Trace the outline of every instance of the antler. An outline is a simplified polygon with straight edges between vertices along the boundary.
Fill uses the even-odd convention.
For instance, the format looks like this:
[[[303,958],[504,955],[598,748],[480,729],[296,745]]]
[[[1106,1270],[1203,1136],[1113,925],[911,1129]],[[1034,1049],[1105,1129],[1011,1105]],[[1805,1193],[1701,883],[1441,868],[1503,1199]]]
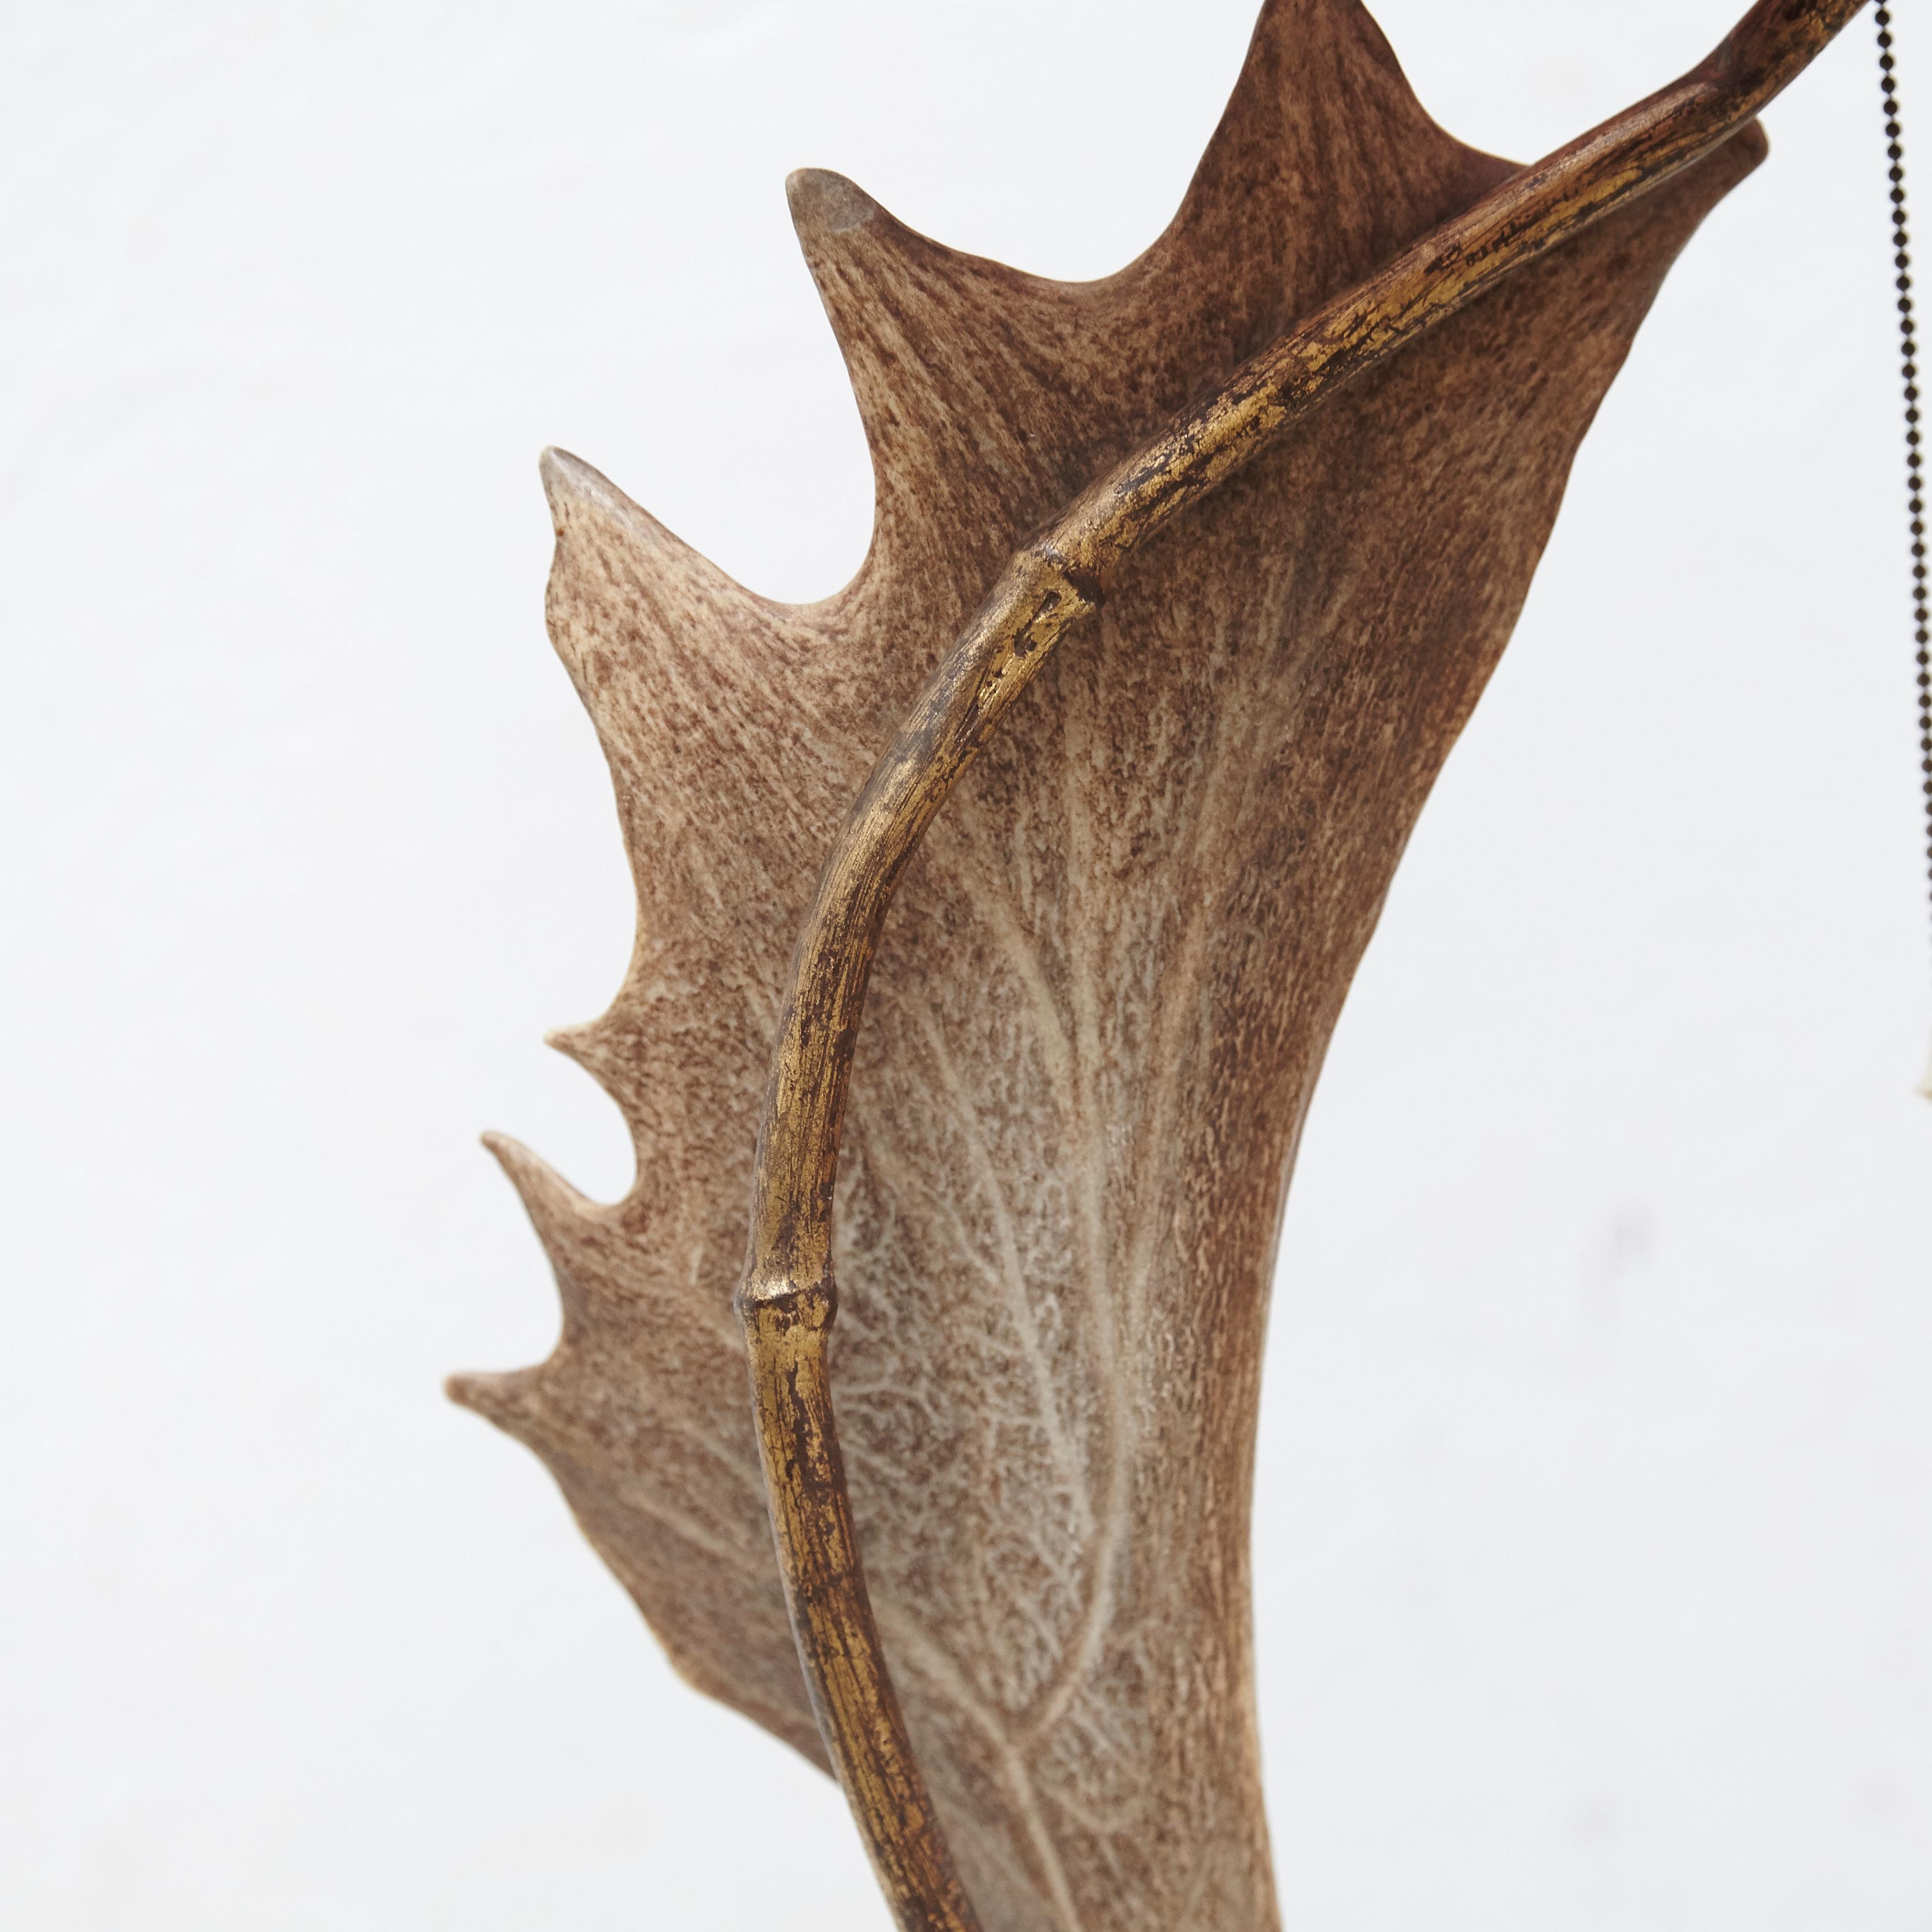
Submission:
[[[1864,0],[1761,0],[1707,59],[1678,81],[1512,177],[1244,364],[1224,388],[1093,484],[1054,524],[1014,555],[978,614],[931,677],[864,786],[824,866],[796,950],[759,1131],[748,1269],[736,1299],[750,1356],[755,1421],[789,1612],[820,1733],[898,1924],[909,1932],[976,1932],[976,1924],[913,1752],[879,1642],[846,1490],[826,1357],[837,1300],[832,1265],[832,1214],[842,1126],[872,961],[900,874],[959,776],[1070,626],[1098,609],[1124,557],[1342,387],[1546,251],[1666,180],[1733,136],[1823,50]]]

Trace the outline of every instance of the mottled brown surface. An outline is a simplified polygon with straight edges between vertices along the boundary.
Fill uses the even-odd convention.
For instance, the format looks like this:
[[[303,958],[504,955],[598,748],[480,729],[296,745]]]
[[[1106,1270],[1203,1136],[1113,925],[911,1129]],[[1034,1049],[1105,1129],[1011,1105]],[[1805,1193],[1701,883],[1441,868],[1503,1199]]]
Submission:
[[[1128,562],[1104,614],[1073,632],[958,788],[906,877],[881,950],[854,1082],[841,1191],[835,1390],[867,1572],[910,1732],[981,1918],[992,1928],[1262,1928],[1275,1922],[1252,1699],[1247,1536],[1256,1394],[1270,1266],[1288,1163],[1330,1028],[1418,809],[1508,637],[1555,512],[1571,455],[1672,257],[1706,210],[1762,153],[1755,130],[1447,323],[1326,409]],[[1454,143],[1419,109],[1369,17],[1348,0],[1273,0],[1227,114],[1173,226],[1128,270],[1091,285],[1043,282],[916,236],[835,176],[794,178],[799,232],[850,366],[879,477],[875,542],[854,583],[818,605],[774,605],[735,586],[573,458],[546,462],[558,536],[550,622],[609,755],[640,904],[636,956],[611,1012],[562,1040],[617,1099],[634,1133],[639,1179],[617,1206],[590,1204],[513,1144],[500,1146],[557,1269],[565,1328],[548,1363],[457,1391],[536,1449],[687,1677],[821,1760],[778,1588],[731,1295],[742,1265],[753,1140],[792,938],[834,830],[898,717],[1016,542],[1086,482],[1298,317],[1496,182],[1507,165]]]

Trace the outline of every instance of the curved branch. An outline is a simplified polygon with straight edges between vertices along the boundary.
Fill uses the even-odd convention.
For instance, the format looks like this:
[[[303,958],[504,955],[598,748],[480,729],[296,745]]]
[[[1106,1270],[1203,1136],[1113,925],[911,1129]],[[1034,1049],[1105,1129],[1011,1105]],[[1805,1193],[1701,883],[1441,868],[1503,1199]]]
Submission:
[[[836,1300],[830,1261],[833,1195],[850,1070],[877,942],[900,874],[955,782],[1070,625],[1098,608],[1120,561],[1140,542],[1239,469],[1333,392],[1552,248],[1701,158],[1735,134],[1815,58],[1864,0],[1760,0],[1708,59],[1675,83],[1507,180],[1463,213],[1438,226],[1244,364],[1226,386],[1088,488],[1058,520],[1016,554],[967,629],[935,671],[865,785],[824,868],[794,955],[758,1142],[747,1275],[736,1300],[748,1340],[758,1431],[792,1626],[820,1731],[899,1924],[910,1932],[976,1932],[976,1922],[958,1881],[908,1739],[871,1613],[839,1456],[824,1354]]]

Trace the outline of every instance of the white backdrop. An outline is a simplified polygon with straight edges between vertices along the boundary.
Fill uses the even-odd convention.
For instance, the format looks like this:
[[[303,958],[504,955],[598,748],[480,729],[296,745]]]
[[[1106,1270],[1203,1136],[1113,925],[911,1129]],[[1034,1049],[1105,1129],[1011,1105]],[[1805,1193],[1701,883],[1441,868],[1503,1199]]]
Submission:
[[[1040,272],[1084,278],[1128,260],[1169,216],[1240,64],[1252,0],[469,0],[69,2],[0,14],[0,613],[4,613],[4,1299],[0,1301],[0,1924],[24,1928],[884,1928],[836,1792],[783,1748],[681,1687],[527,1454],[440,1399],[444,1372],[537,1360],[555,1330],[547,1270],[476,1130],[504,1127],[607,1198],[627,1185],[626,1142],[608,1103],[537,1036],[602,1008],[628,956],[630,898],[600,756],[540,626],[550,534],[533,462],[546,441],[574,448],[754,588],[792,598],[829,592],[863,554],[870,483],[854,410],[783,209],[790,166],[841,168],[916,227]],[[1334,1048],[1285,1232],[1256,1521],[1265,1742],[1280,1877],[1292,1924],[1348,1928],[1924,1928],[1932,1909],[1932,1109],[1912,1096],[1929,1022],[1886,237],[1869,24],[1862,19],[1769,116],[1774,154],[1693,243],[1590,439],[1513,651],[1426,814]],[[1742,0],[1384,0],[1378,11],[1426,104],[1466,140],[1538,153],[1700,56]],[[1932,238],[1932,40],[1905,0],[1904,66]]]

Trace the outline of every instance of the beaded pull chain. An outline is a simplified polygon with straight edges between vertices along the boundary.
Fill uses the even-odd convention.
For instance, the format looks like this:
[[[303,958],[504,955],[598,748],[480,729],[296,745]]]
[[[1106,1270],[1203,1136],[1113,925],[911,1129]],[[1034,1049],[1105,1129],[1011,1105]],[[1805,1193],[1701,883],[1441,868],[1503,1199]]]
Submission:
[[[1901,361],[1917,690],[1922,788],[1926,804],[1928,881],[1932,881],[1932,657],[1928,657],[1928,640],[1932,639],[1932,614],[1928,613],[1924,493],[1919,423],[1916,331],[1912,288],[1904,158],[1890,7],[1880,0],[1874,12],[1894,230]],[[1932,1064],[1918,1084],[1918,1092],[1932,1099]]]

